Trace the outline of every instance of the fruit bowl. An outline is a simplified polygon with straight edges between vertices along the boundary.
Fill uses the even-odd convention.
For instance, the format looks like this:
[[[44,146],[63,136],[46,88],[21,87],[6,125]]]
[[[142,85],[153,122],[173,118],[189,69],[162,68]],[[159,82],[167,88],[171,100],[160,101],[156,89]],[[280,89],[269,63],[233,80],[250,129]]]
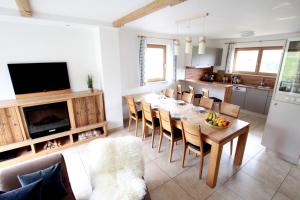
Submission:
[[[208,126],[220,129],[224,129],[228,127],[230,123],[231,122],[227,120],[217,116],[215,112],[211,111],[209,111],[207,119],[205,119],[205,121]]]

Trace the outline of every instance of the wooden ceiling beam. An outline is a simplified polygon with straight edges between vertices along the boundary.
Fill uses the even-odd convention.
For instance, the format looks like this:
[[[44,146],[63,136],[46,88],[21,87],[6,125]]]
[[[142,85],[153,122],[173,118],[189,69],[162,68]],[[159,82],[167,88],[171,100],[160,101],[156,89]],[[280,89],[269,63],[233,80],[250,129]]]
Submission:
[[[113,22],[113,26],[116,27],[120,27],[130,22],[138,19],[148,15],[159,10],[164,8],[168,6],[174,6],[187,0],[156,0],[151,3],[148,4],[141,8],[140,8]]]
[[[30,5],[29,0],[15,0],[20,12],[21,16],[26,17],[31,17],[32,15],[32,11]]]

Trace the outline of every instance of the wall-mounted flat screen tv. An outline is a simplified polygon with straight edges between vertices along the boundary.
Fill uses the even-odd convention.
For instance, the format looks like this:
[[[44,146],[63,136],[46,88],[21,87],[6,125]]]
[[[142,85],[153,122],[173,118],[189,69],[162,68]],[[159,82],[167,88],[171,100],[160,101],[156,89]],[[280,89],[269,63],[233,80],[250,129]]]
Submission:
[[[53,91],[57,90],[61,90],[70,89],[70,85],[67,66],[67,62],[50,62],[48,63],[24,63],[8,64],[8,67],[12,82],[14,90],[16,95],[32,93]]]

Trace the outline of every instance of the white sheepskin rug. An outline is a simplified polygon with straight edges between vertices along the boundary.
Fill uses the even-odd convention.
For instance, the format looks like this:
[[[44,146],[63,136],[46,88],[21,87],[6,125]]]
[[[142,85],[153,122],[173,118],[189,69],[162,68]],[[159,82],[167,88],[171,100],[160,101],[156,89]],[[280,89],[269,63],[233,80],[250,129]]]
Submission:
[[[89,200],[142,200],[146,193],[146,187],[145,182],[142,177],[144,176],[144,162],[142,152],[142,144],[139,138],[131,136],[125,136],[127,137],[101,139],[90,142],[88,146],[90,158],[90,174],[93,190]]]

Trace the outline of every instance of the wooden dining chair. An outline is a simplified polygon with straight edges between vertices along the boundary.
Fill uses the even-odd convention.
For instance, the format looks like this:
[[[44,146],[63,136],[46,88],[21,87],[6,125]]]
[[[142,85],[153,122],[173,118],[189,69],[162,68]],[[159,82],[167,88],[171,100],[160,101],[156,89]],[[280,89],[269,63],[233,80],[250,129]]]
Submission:
[[[215,103],[221,103],[222,101],[222,100],[216,97],[210,97],[209,92],[209,90],[203,88],[202,91],[202,96],[205,97],[212,99]]]
[[[176,142],[182,140],[182,134],[181,130],[175,127],[173,127],[171,116],[169,111],[167,111],[160,109],[159,112],[160,130],[160,139],[159,143],[158,152],[160,152],[162,141],[165,136],[170,142],[170,147],[169,162],[171,162],[172,158],[173,150],[175,141]]]
[[[226,115],[234,118],[238,118],[240,111],[240,106],[224,102],[222,102],[220,106],[220,114]],[[231,140],[230,145],[230,155],[232,155],[233,144],[233,140]]]
[[[152,130],[152,140],[151,145],[153,149],[155,133],[159,133],[160,127],[159,119],[154,116],[152,108],[150,103],[147,103],[143,101],[141,104],[143,116],[143,121],[142,134],[143,139],[145,139],[146,135],[146,128],[148,128]]]
[[[181,100],[187,103],[189,103],[189,104],[193,102],[193,94],[191,93],[183,93],[182,95],[182,99]]]
[[[134,101],[134,98],[132,97],[127,97],[127,101],[129,113],[129,120],[128,131],[130,131],[132,122],[132,120],[135,120],[136,124],[135,133],[136,138],[138,133],[138,128],[139,120],[142,119],[142,111],[137,111],[136,105]]]
[[[200,100],[199,106],[206,108],[211,110],[213,107],[214,101],[213,100],[206,97],[202,97]]]
[[[166,90],[165,88],[164,95],[167,97],[172,98],[174,93],[174,89],[168,88]]]
[[[181,100],[182,98],[182,93],[183,93],[181,84],[178,84],[176,88],[177,92],[177,100]]]
[[[204,158],[207,154],[209,154],[211,149],[211,145],[203,141],[200,125],[196,125],[192,123],[185,120],[180,121],[182,125],[183,139],[183,152],[182,163],[182,167],[184,167],[184,163],[187,149],[195,153],[200,156],[200,166],[199,177],[201,180],[202,176]]]

